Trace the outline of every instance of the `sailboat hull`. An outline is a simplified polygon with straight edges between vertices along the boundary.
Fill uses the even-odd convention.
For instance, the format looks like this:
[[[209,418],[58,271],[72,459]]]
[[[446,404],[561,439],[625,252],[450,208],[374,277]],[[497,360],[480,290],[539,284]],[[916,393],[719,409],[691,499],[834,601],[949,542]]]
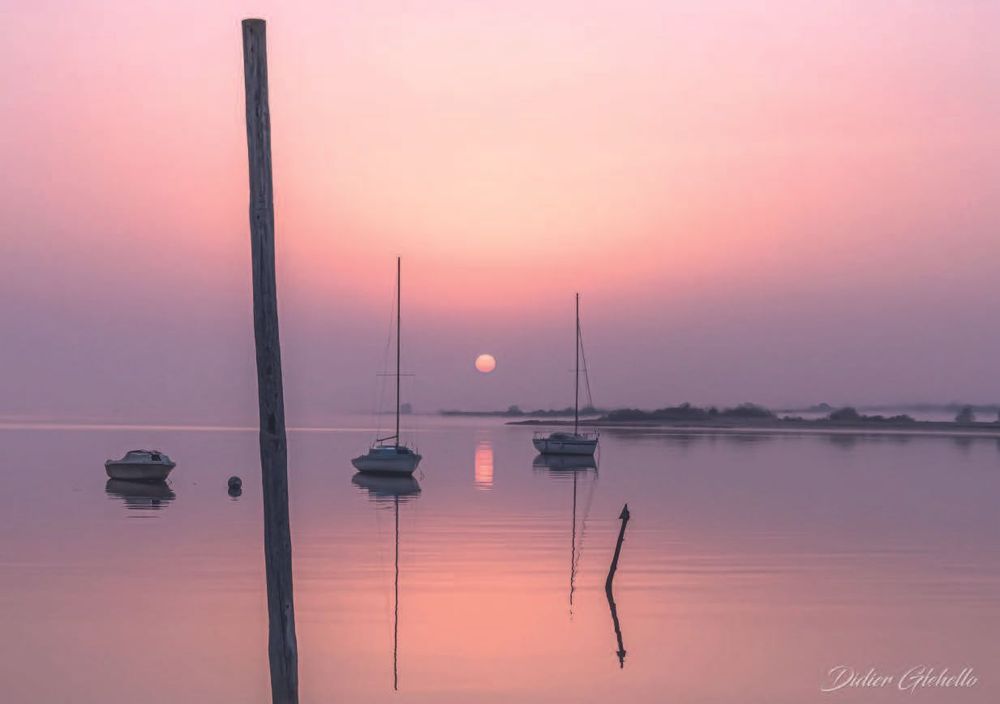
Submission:
[[[373,448],[366,454],[356,457],[351,460],[353,466],[360,472],[388,476],[410,476],[417,468],[423,456],[404,448]]]
[[[538,452],[545,455],[594,456],[599,439],[595,436],[563,433],[553,433],[552,435],[533,438],[533,444]]]

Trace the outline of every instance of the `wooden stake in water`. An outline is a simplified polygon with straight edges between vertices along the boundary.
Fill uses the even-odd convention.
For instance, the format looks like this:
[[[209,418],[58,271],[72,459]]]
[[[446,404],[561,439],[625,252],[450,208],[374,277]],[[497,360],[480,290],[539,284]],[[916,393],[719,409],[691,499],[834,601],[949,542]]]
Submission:
[[[264,512],[264,544],[269,624],[269,654],[273,704],[298,704],[297,654],[292,581],[292,561],[288,503],[287,456],[276,290],[273,202],[265,22],[260,19],[245,19],[242,23],[250,197],[249,211],[252,257],[253,303],[260,428],[259,438]]]
[[[630,518],[630,513],[626,502],[619,517],[622,522],[614,554],[605,586],[607,599],[610,609],[618,647],[617,653],[621,667],[623,668],[626,651],[624,647],[622,634],[612,589],[613,581],[617,568],[627,524]]]

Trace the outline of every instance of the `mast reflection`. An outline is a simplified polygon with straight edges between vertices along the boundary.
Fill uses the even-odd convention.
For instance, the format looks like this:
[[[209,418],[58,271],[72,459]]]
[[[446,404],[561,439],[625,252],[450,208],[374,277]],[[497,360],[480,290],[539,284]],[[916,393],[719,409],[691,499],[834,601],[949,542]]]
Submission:
[[[546,455],[540,454],[533,460],[533,469],[547,471],[554,479],[572,478],[572,508],[570,580],[569,599],[570,613],[572,617],[575,591],[575,582],[580,551],[587,518],[595,484],[592,482],[588,495],[580,532],[580,549],[578,549],[577,532],[578,478],[580,474],[587,474],[593,469],[596,475],[597,466],[594,457],[578,455]]]
[[[421,491],[419,483],[412,476],[396,477],[357,473],[352,478],[352,483],[366,492],[370,501],[377,505],[392,503],[394,515],[394,584],[393,635],[393,690],[398,691],[399,589],[399,547],[400,543],[399,522],[399,512],[400,504],[417,498]]]

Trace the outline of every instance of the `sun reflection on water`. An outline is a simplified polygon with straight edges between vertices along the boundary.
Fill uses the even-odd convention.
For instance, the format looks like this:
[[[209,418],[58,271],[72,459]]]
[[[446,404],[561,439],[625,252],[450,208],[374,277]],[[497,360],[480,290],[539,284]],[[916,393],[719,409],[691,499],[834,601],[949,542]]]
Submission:
[[[494,459],[492,443],[488,440],[479,440],[476,447],[474,459],[474,480],[476,488],[482,490],[488,490],[492,488],[494,479]]]

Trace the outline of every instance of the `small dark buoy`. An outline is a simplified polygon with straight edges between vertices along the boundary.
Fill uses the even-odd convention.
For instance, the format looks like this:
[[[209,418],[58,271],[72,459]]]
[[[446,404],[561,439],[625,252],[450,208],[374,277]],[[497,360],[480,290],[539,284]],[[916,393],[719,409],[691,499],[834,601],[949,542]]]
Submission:
[[[228,492],[231,497],[237,497],[241,495],[242,491],[242,480],[237,476],[231,476],[228,480]]]

